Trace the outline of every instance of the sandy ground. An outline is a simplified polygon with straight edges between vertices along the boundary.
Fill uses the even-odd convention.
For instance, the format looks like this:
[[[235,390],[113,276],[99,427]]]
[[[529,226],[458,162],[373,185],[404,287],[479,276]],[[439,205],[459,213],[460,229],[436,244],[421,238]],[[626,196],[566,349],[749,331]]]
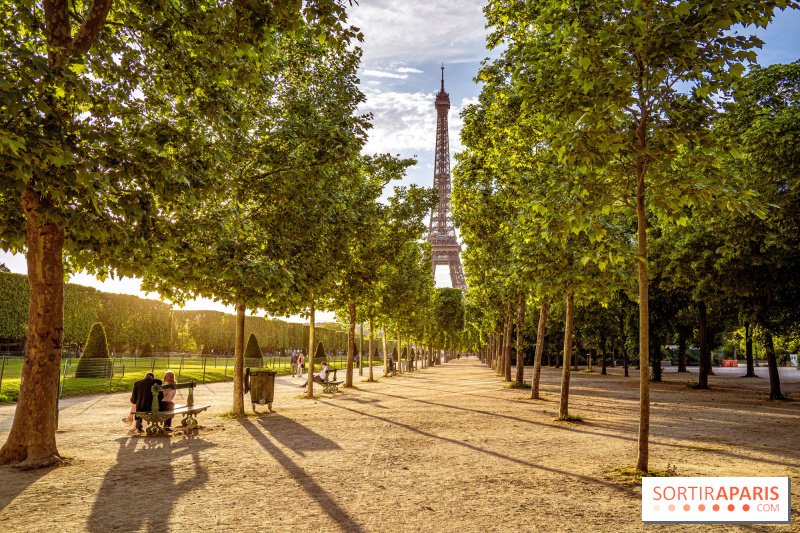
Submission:
[[[437,532],[540,531],[544,532],[695,531],[800,531],[800,403],[766,401],[767,379],[740,379],[741,368],[712,378],[713,392],[686,389],[687,374],[665,373],[666,383],[653,385],[651,467],[662,469],[676,464],[678,476],[792,476],[792,525],[642,525],[640,488],[617,478],[610,470],[634,463],[638,417],[638,374],[626,379],[617,374],[573,372],[570,411],[584,417],[584,423],[555,423],[560,370],[544,368],[542,384],[548,401],[524,401],[530,392],[507,389],[494,373],[472,358],[371,383],[354,378],[358,388],[309,400],[300,399],[299,380],[279,377],[273,414],[235,420],[218,416],[230,408],[231,382],[199,386],[194,401],[212,405],[197,436],[130,437],[120,419],[129,408],[127,393],[74,398],[62,403],[59,451],[68,458],[66,465],[33,472],[0,467],[0,531],[82,531]],[[784,390],[800,399],[800,371],[785,368]],[[0,439],[7,433],[14,406],[1,406]]]

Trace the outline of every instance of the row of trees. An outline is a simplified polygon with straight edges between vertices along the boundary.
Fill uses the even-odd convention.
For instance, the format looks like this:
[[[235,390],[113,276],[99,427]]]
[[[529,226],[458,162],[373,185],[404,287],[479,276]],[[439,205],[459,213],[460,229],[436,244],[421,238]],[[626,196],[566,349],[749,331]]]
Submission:
[[[126,295],[107,293],[92,288],[70,283],[64,283],[64,319],[63,344],[81,344],[86,342],[92,324],[102,323],[111,349],[120,352],[151,345],[162,351],[193,351],[214,350],[218,353],[234,349],[236,316],[219,311],[196,311],[172,310],[170,305],[163,302]],[[0,338],[22,342],[27,336],[30,290],[27,276],[0,272],[0,298],[3,302],[0,312]],[[247,316],[245,320],[245,335],[255,333],[269,352],[308,348],[309,326],[261,317]],[[337,324],[330,327],[316,327],[316,336],[332,350],[346,350],[348,342],[346,335]]]
[[[636,469],[648,470],[650,363],[654,379],[660,379],[660,345],[670,342],[688,343],[696,326],[700,346],[702,387],[710,370],[709,309],[728,314],[729,322],[762,335],[769,363],[771,398],[781,398],[772,337],[796,332],[797,265],[797,108],[799,64],[751,69],[745,77],[745,61],[755,62],[759,39],[730,32],[731,27],[766,26],[777,7],[799,7],[795,2],[658,2],[647,4],[625,0],[571,3],[551,0],[523,4],[508,0],[495,0],[485,9],[492,33],[488,45],[500,51],[500,58],[485,64],[478,77],[485,84],[478,103],[464,110],[463,150],[454,173],[454,214],[466,246],[464,261],[469,288],[465,312],[478,334],[473,348],[485,348],[485,358],[510,381],[512,344],[523,353],[526,308],[537,309],[532,397],[538,397],[540,366],[551,308],[563,319],[563,369],[559,416],[568,420],[570,362],[573,356],[576,306],[593,327],[585,327],[583,340],[606,352],[608,342],[641,365],[639,437]],[[517,381],[522,381],[522,364],[517,364]]]
[[[339,0],[312,0],[300,3],[229,2],[140,2],[48,0],[42,4],[2,5],[3,26],[0,72],[7,83],[0,86],[0,209],[0,246],[27,254],[29,278],[28,344],[15,420],[0,454],[0,463],[39,467],[59,460],[55,439],[56,392],[63,327],[63,277],[68,270],[83,269],[98,276],[117,275],[142,277],[144,287],[176,303],[203,296],[236,307],[233,414],[244,412],[242,377],[246,311],[262,311],[274,317],[304,313],[312,324],[317,307],[336,309],[358,319],[355,309],[399,331],[407,331],[417,302],[400,280],[432,289],[429,253],[417,241],[425,229],[422,219],[436,201],[434,189],[396,188],[387,203],[377,201],[386,185],[414,162],[387,155],[362,156],[371,117],[356,113],[365,96],[356,87],[360,50],[350,44],[362,35],[347,23],[344,3]],[[308,341],[311,369],[316,336],[311,328]],[[368,301],[389,310],[385,316],[369,309]]]

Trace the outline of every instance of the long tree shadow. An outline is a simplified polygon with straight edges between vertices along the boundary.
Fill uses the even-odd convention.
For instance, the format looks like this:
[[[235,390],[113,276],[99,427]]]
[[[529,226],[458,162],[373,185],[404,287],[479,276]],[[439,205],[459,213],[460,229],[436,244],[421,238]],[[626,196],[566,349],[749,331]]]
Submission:
[[[285,419],[276,426],[275,421],[277,417],[270,417],[269,423],[265,420],[259,420],[260,429],[251,421],[247,419],[240,419],[239,423],[277,462],[296,481],[298,485],[309,497],[313,499],[326,514],[338,524],[343,531],[359,533],[365,531],[314,479],[270,440],[265,431],[285,445],[290,446],[285,442],[291,442],[295,445],[291,449],[297,453],[304,451],[341,449],[336,443],[317,434],[304,427],[305,434],[313,437],[306,442],[292,438],[287,440],[281,427],[286,427],[289,419]],[[303,427],[293,421],[294,425]]]
[[[488,455],[520,465],[549,472],[552,473],[581,480],[586,482],[593,483],[604,486],[633,497],[637,497],[637,493],[629,488],[612,483],[603,480],[542,465],[532,463],[494,451],[484,449],[474,445],[453,438],[438,436],[407,424],[403,423],[384,417],[367,413],[336,404],[331,402],[326,404],[355,414],[380,420],[426,437],[433,439],[439,440],[463,447],[475,452]]]
[[[635,443],[638,439],[633,436],[616,435],[612,433],[596,431],[590,431],[567,425],[555,425],[489,411],[464,407],[448,404],[413,398],[365,389],[365,393],[385,396],[434,406],[486,415],[495,418],[501,418],[513,421],[537,426],[559,431],[605,437]],[[709,449],[705,452],[737,459],[767,463],[779,466],[786,466],[786,460],[776,460],[760,457],[756,459],[747,455],[716,449]],[[662,446],[667,448],[686,449],[686,445],[662,442],[653,442],[652,446]],[[788,451],[784,452],[780,451],[770,450],[774,455],[795,459],[796,455]],[[696,438],[694,440],[708,441],[708,439]],[[329,401],[328,405],[337,405]],[[714,432],[706,430],[709,435]],[[632,430],[622,430],[628,432],[632,433]],[[337,407],[348,409],[342,406]],[[598,427],[606,427],[602,425]]]
[[[304,452],[315,451],[327,451],[340,449],[338,444],[316,433],[305,426],[296,422],[295,420],[279,415],[272,415],[267,419],[259,419],[259,422],[269,434],[284,446],[301,456],[304,456]]]
[[[198,438],[175,440],[164,438],[120,438],[116,464],[106,474],[86,525],[86,531],[105,532],[112,530],[137,531],[168,531],[170,516],[174,503],[183,496],[201,488],[207,483],[209,477],[200,460],[200,452],[216,445]],[[194,475],[176,483],[173,462],[185,456],[191,456]]]
[[[55,469],[60,467],[56,466],[47,468],[23,471],[13,467],[4,467],[0,468],[0,513],[24,491],[40,479]]]

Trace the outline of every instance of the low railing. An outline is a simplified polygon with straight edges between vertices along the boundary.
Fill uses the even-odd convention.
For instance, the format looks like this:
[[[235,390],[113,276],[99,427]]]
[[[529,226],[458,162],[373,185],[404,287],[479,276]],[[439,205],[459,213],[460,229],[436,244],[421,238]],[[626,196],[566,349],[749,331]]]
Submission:
[[[89,359],[81,361],[78,357],[62,357],[59,378],[59,397],[131,390],[134,382],[142,378],[146,372],[152,372],[161,380],[165,372],[171,370],[175,375],[177,381],[193,381],[200,383],[227,381],[233,378],[234,359],[232,355],[203,355],[172,353],[158,353],[151,357],[112,357],[108,359]],[[0,354],[0,402],[11,402],[17,400],[22,372],[23,358],[21,354],[13,356]],[[245,358],[243,367],[270,369],[282,374],[291,374],[291,358],[287,356],[268,356],[260,358]],[[331,368],[345,369],[347,355],[328,355],[326,359]],[[374,366],[383,366],[383,359],[374,357]],[[368,356],[361,360],[362,369],[368,367]],[[320,361],[315,361],[317,371]],[[310,370],[307,362],[305,372]]]

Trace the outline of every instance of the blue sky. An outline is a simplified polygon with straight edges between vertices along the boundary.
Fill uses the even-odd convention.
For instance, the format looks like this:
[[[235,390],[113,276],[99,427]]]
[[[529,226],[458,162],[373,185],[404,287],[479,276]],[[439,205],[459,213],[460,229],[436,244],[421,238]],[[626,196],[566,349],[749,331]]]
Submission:
[[[487,56],[482,8],[485,2],[469,0],[362,0],[350,9],[350,21],[361,28],[364,34],[362,66],[359,71],[361,86],[368,99],[360,110],[373,113],[373,127],[366,150],[370,153],[388,152],[406,157],[416,157],[419,163],[409,171],[406,179],[389,185],[406,185],[411,183],[432,187],[435,137],[434,97],[440,86],[441,64],[445,64],[445,88],[450,93],[451,107],[449,118],[451,154],[459,150],[460,109],[477,99],[480,89],[473,81],[483,59]],[[778,12],[770,27],[755,32],[765,43],[758,56],[762,65],[793,62],[800,58],[800,11]],[[129,279],[100,282],[88,275],[75,275],[71,281],[111,292],[145,295],[139,291],[139,281]],[[13,272],[26,273],[25,258],[0,252],[0,263],[5,263]],[[208,299],[188,303],[186,309],[215,309],[232,311]],[[441,268],[437,274],[437,285],[449,287],[449,274]],[[333,315],[325,313],[318,320],[331,320]]]

